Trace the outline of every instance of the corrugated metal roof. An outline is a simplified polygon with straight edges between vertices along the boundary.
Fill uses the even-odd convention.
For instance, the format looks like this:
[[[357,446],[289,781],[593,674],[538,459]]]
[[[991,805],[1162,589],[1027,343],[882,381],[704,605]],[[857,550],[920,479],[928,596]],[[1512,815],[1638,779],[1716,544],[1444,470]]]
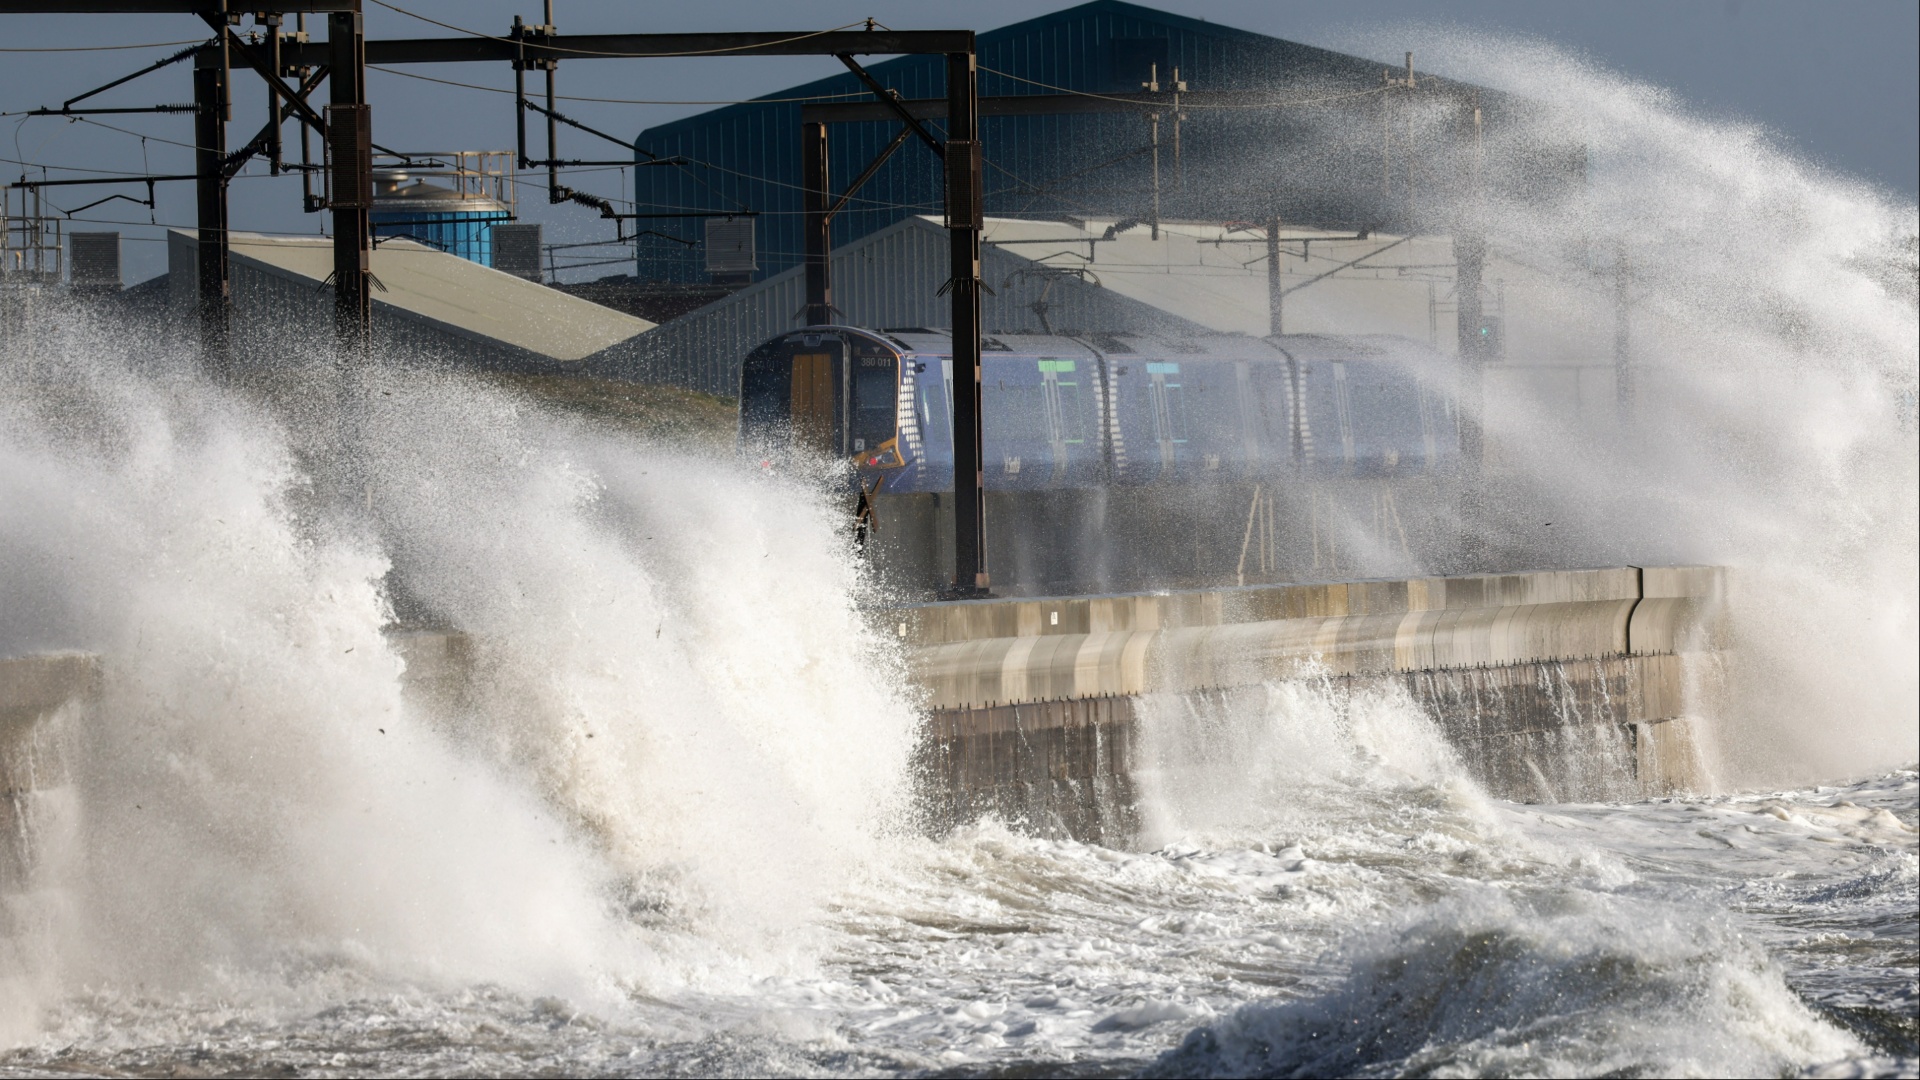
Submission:
[[[1195,90],[1257,90],[1309,84],[1351,90],[1380,90],[1381,63],[1114,0],[1098,0],[979,34],[980,94],[991,96],[1138,91],[1155,63],[1164,81],[1175,67]],[[1388,222],[1403,207],[1379,191],[1378,126],[1339,124],[1323,128],[1265,110],[1193,111],[1184,122],[1186,183],[1172,162],[1170,118],[1163,120],[1162,214],[1172,218],[1238,218],[1277,211],[1290,220],[1353,226]],[[683,158],[691,165],[635,170],[635,199],[652,210],[754,210],[763,277],[770,277],[802,261],[800,103],[767,101],[729,106],[647,129],[634,141],[639,154]],[[986,210],[1000,216],[1081,215],[1144,216],[1152,199],[1148,119],[1136,114],[983,118],[981,132],[987,171]],[[832,244],[838,247],[913,215],[941,212],[940,174],[932,154],[916,140],[901,148],[834,219]],[[836,190],[865,166],[898,130],[891,121],[831,124],[828,167]],[[910,99],[945,96],[944,57],[910,55],[869,67],[878,82]],[[699,250],[664,239],[640,240],[635,270],[643,280],[703,280]],[[779,91],[769,97],[867,98],[855,76],[842,74]],[[1302,161],[1266,161],[1263,176],[1287,174],[1285,186],[1246,176],[1250,153],[1280,154],[1312,144]],[[661,219],[655,229],[698,244],[699,220]],[[1481,98],[1491,119],[1499,96],[1487,91]],[[1423,184],[1439,183],[1443,170],[1427,169]],[[1367,97],[1366,117],[1378,111]]]

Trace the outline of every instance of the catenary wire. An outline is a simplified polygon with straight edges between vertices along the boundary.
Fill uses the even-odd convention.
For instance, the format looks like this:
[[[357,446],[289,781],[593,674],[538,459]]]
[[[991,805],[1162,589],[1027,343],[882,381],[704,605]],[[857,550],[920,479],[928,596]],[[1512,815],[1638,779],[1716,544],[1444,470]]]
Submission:
[[[64,53],[106,51],[169,47],[196,44],[205,39],[187,39],[189,40],[135,44],[55,47],[0,47],[0,53]]]
[[[1313,98],[1242,103],[1192,103],[1184,100],[1179,103],[1182,110],[1243,110],[1279,108],[1319,104],[1384,93],[1395,88],[1383,86],[1364,90]],[[1135,98],[1075,90],[983,66],[978,69],[983,73],[989,74],[1068,95],[1139,105],[1143,103]]]
[[[688,56],[723,55],[759,46],[749,46],[646,54],[575,49],[557,45],[535,43],[540,51],[586,56],[641,58],[662,58]],[[521,44],[516,39],[476,31],[434,19],[383,0],[369,0],[376,5],[439,27],[478,38],[513,44]],[[808,39],[867,25],[863,21],[823,30],[804,33],[759,44],[764,45],[782,44]]]
[[[669,100],[619,99],[571,95],[555,95],[555,100],[616,104],[647,105],[716,105],[823,102],[865,98],[867,94],[864,90],[859,92],[782,98],[773,98],[697,100]],[[369,64],[369,69],[392,75],[467,89],[503,94],[514,94],[512,90],[423,75],[383,66]]]

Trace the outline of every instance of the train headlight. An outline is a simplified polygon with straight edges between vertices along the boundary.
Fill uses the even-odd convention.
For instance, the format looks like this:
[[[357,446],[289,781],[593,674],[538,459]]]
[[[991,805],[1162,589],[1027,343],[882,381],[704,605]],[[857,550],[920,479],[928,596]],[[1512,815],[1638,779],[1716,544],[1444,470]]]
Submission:
[[[878,468],[887,468],[898,467],[903,463],[896,447],[892,446],[885,446],[871,453],[865,454],[858,459],[860,464],[865,467]]]

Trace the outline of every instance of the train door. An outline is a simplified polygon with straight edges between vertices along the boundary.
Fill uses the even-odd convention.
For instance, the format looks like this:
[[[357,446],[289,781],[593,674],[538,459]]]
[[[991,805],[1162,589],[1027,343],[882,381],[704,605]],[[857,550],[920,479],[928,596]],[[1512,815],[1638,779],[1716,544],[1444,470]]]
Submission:
[[[1071,459],[1084,453],[1088,432],[1088,414],[1091,402],[1074,359],[1043,358],[1038,361],[1048,433],[1053,459],[1053,478],[1058,483],[1066,478]]]
[[[837,455],[845,452],[837,435],[841,426],[835,421],[843,411],[841,378],[836,377],[842,367],[842,344],[836,335],[808,335],[791,353],[791,414],[795,445],[820,454]]]
[[[911,365],[912,408],[919,437],[919,460],[916,483],[924,490],[945,490],[952,485],[953,454],[952,433],[952,366],[950,358],[921,354]]]
[[[1178,362],[1150,362],[1145,365],[1151,381],[1148,388],[1155,437],[1159,444],[1163,472],[1172,472],[1176,466],[1178,448],[1186,443],[1188,437],[1185,395]]]
[[[1422,449],[1422,468],[1428,471],[1435,471],[1437,464],[1437,441],[1435,428],[1433,395],[1423,386],[1416,389]]]
[[[1255,389],[1252,366],[1248,360],[1235,361],[1236,399],[1242,442],[1241,452],[1243,456],[1245,474],[1256,475],[1264,471],[1263,451],[1261,441],[1263,430],[1261,400]]]
[[[1332,371],[1336,418],[1345,466],[1351,471],[1355,461],[1356,451],[1347,364],[1336,361],[1330,364]]]

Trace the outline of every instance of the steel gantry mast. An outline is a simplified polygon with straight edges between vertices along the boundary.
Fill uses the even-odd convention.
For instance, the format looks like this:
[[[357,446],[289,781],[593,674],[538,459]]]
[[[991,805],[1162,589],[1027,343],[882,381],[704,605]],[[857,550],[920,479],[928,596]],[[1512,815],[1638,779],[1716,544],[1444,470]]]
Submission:
[[[252,66],[287,110],[319,133],[328,151],[326,205],[334,215],[334,274],[336,322],[344,350],[363,356],[370,334],[371,111],[366,95],[366,65],[496,62],[512,65],[520,87],[529,68],[552,72],[564,60],[722,56],[837,55],[879,94],[878,86],[851,58],[862,55],[932,54],[946,57],[948,77],[946,140],[940,144],[895,104],[894,108],[940,156],[951,244],[948,290],[953,307],[956,485],[956,593],[977,594],[987,589],[980,409],[980,257],[982,218],[975,35],[972,31],[896,31],[875,27],[831,31],[559,35],[550,16],[537,28],[520,21],[505,36],[364,40],[360,0],[273,0],[265,6],[230,0],[0,0],[0,13],[175,13],[198,16],[215,29],[216,39],[190,53],[195,57],[196,173],[190,176],[69,181],[65,183],[115,183],[194,179],[198,188],[200,306],[210,365],[224,367],[231,298],[228,283],[227,182],[254,153],[278,151],[281,108],[271,109],[268,129],[236,154],[226,151],[225,125],[231,115],[231,68]],[[317,44],[280,30],[284,15],[327,14],[328,41]],[[290,87],[281,78],[289,72],[326,71],[330,101],[322,117],[305,102],[318,78]],[[266,56],[231,29],[249,12],[272,34]],[[548,115],[549,163],[556,197],[558,156],[551,144],[555,120],[550,83],[546,109],[515,98],[520,129],[529,106]],[[810,289],[810,314],[831,315],[823,270],[818,307]],[[819,219],[830,220],[821,168]]]

